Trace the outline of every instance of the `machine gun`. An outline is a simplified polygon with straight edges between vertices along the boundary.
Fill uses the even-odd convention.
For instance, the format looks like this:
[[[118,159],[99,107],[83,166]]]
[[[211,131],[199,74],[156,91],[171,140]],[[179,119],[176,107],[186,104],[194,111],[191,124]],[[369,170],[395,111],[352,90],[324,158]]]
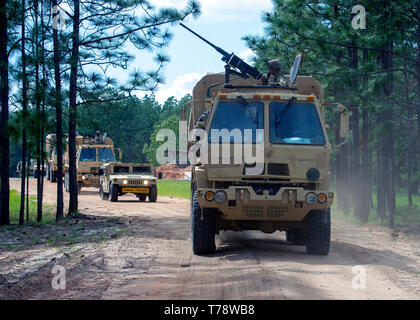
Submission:
[[[210,42],[189,28],[184,25],[185,24],[180,23],[180,25],[208,44],[212,47],[222,55],[222,61],[226,63],[225,70],[226,71],[225,76],[225,83],[229,83],[231,74],[239,76],[245,79],[252,77],[258,80],[261,79],[262,75],[255,67],[253,67],[234,54],[234,53],[230,54],[224,50]]]

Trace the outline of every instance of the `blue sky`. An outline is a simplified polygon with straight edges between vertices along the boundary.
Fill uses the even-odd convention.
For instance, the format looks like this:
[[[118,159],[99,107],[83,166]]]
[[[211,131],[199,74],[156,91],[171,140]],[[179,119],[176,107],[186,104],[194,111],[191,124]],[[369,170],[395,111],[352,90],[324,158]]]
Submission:
[[[264,25],[261,21],[262,11],[269,11],[272,7],[271,0],[201,0],[202,13],[197,19],[189,18],[183,23],[229,53],[233,52],[246,60],[252,58],[251,52],[241,39],[246,34],[263,34]],[[178,99],[191,92],[195,82],[208,72],[214,73],[223,71],[224,64],[221,60],[221,55],[208,45],[180,26],[174,26],[170,28],[174,36],[169,46],[162,51],[169,55],[171,60],[164,70],[165,84],[159,86],[155,94],[158,101],[162,104],[169,96],[174,96]],[[129,69],[137,68],[143,70],[153,69],[152,54],[132,52],[136,57]],[[185,7],[187,0],[151,0],[152,4],[158,7],[172,7],[181,8]],[[116,70],[110,74],[120,80],[127,79],[128,71]],[[142,96],[142,92],[138,92],[137,96]]]

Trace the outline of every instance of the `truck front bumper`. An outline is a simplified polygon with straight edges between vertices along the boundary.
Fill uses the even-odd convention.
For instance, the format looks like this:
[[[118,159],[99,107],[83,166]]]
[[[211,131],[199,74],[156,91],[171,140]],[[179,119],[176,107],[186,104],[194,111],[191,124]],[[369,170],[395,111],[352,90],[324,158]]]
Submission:
[[[301,221],[312,210],[327,210],[333,203],[334,197],[334,193],[326,191],[314,190],[305,190],[299,187],[281,187],[276,194],[269,194],[268,189],[261,194],[257,194],[251,186],[232,186],[226,189],[198,189],[197,192],[199,205],[203,208],[216,208],[223,214],[223,218],[227,220],[255,220],[278,221]],[[211,191],[214,194],[219,191],[226,193],[226,201],[222,202],[218,202],[213,198],[212,200],[206,199],[206,194]],[[315,194],[317,198],[316,202],[312,204],[308,204],[306,200],[308,194]],[[326,195],[326,200],[322,203],[318,200],[321,194]]]

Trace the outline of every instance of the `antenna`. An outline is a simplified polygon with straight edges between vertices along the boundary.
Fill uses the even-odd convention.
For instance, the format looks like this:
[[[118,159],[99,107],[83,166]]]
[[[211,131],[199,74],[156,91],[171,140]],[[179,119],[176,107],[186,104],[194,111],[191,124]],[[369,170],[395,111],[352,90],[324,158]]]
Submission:
[[[303,62],[303,54],[298,54],[295,59],[294,63],[291,69],[289,78],[290,80],[290,85],[294,84],[295,81],[299,70]]]

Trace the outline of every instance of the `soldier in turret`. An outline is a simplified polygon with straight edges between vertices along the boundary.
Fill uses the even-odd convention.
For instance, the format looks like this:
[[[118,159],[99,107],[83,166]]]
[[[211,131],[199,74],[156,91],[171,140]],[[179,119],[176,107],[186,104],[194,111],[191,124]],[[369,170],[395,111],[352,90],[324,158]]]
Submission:
[[[261,80],[263,85],[277,85],[286,86],[286,81],[285,77],[281,74],[281,64],[279,60],[272,60],[268,62],[268,66],[269,70],[267,74],[262,76]]]

